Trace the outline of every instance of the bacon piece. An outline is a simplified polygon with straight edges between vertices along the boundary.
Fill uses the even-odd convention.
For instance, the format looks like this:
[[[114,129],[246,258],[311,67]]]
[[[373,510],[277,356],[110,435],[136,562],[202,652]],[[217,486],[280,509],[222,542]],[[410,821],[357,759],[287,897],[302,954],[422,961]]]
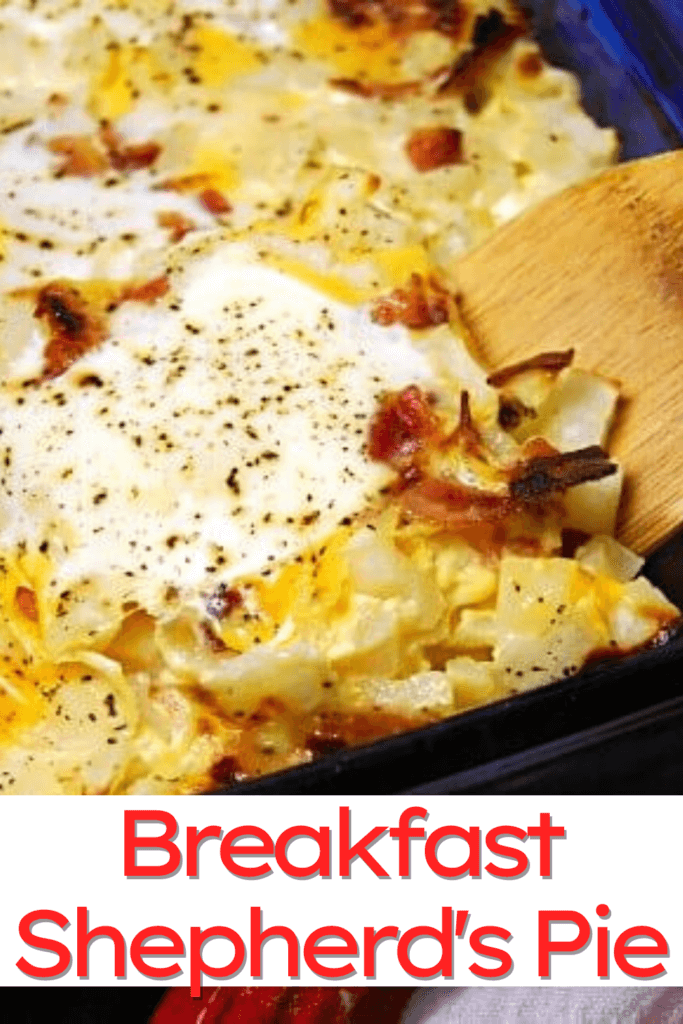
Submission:
[[[157,299],[163,297],[168,291],[170,286],[166,276],[163,275],[145,282],[125,285],[122,290],[119,298],[117,304],[127,301],[136,301],[150,304],[154,303]]]
[[[354,95],[366,98],[376,98],[386,100],[400,99],[405,96],[414,94],[420,91],[425,83],[421,80],[413,80],[397,83],[366,82],[355,79],[341,77],[329,79],[329,84],[333,87]]]
[[[458,483],[443,479],[425,478],[403,492],[400,497],[403,508],[413,516],[434,522],[448,530],[460,531],[472,526],[485,523],[492,524],[500,522],[514,511],[514,505],[509,495],[492,493],[467,487]]]
[[[104,123],[100,130],[100,139],[107,152],[110,166],[117,171],[126,171],[142,169],[151,166],[161,153],[161,146],[153,142],[125,145],[122,138],[109,123]]]
[[[388,463],[396,468],[400,468],[436,436],[438,425],[427,397],[417,386],[410,386],[403,391],[386,396],[370,424],[368,447],[368,454],[371,459]]]
[[[416,130],[406,144],[405,148],[410,161],[417,170],[422,173],[439,168],[463,163],[462,133],[456,129],[445,127],[433,127]]]
[[[439,94],[468,93],[480,86],[487,78],[496,61],[508,51],[516,40],[525,34],[526,27],[522,18],[515,25],[508,25],[499,11],[493,11],[488,15],[478,17],[473,36],[473,48],[458,58],[437,89]]]
[[[468,391],[462,390],[460,398],[460,417],[458,426],[451,436],[443,442],[444,446],[456,445],[469,454],[481,459],[486,459],[486,451],[482,437],[472,418]]]
[[[118,293],[110,292],[110,301],[105,305],[104,301],[92,301],[71,282],[51,281],[36,292],[32,290],[21,290],[13,294],[18,297],[29,295],[36,297],[35,318],[47,320],[49,337],[44,350],[45,361],[41,381],[50,380],[58,377],[87,352],[95,348],[107,338],[109,333],[107,314],[112,312],[125,301],[152,303],[167,292],[169,286],[167,277],[163,276],[146,282],[133,282],[122,285]]]
[[[389,326],[398,322],[410,329],[419,330],[449,322],[449,295],[433,278],[426,282],[420,274],[413,273],[406,288],[395,289],[389,296],[376,301],[371,312],[372,321],[382,326]]]
[[[432,30],[451,37],[461,37],[469,21],[467,7],[461,0],[328,0],[330,13],[349,27],[355,28],[383,21],[399,34],[405,35],[418,31]]]
[[[211,174],[203,172],[195,174],[183,175],[166,179],[156,183],[152,188],[156,191],[174,191],[182,194],[196,192],[204,188],[208,187],[211,181]]]
[[[232,212],[232,206],[222,193],[216,189],[212,188],[206,188],[200,192],[198,198],[201,205],[210,213],[215,216],[218,216]]]
[[[39,618],[37,600],[35,592],[31,589],[24,586],[17,586],[15,593],[15,602],[21,614],[31,621],[37,622]]]
[[[94,144],[90,138],[86,136],[65,135],[53,138],[48,143],[48,149],[53,153],[64,158],[62,162],[57,168],[55,173],[59,177],[68,176],[91,177],[107,171],[109,164],[107,158]]]
[[[211,186],[212,176],[207,173],[199,173],[166,179],[154,185],[155,190],[175,191],[181,193],[197,193],[197,197],[201,205],[211,214],[218,216],[232,212],[232,206],[226,197],[217,189]]]
[[[196,229],[195,222],[176,211],[160,211],[157,215],[157,221],[160,227],[169,230],[171,242],[175,243],[179,242],[190,232]]]
[[[125,171],[143,169],[152,165],[157,159],[161,152],[161,146],[153,142],[148,142],[137,144],[129,145],[118,151],[110,152],[110,161],[113,168],[119,171]]]
[[[52,379],[62,374],[80,357],[100,344],[108,336],[106,321],[73,286],[55,281],[46,285],[39,290],[34,316],[39,319],[46,318],[50,336],[46,346],[43,379]]]
[[[496,371],[487,377],[487,383],[494,387],[499,388],[507,384],[515,377],[529,371],[542,370],[554,373],[558,373],[572,364],[575,349],[571,348],[564,351],[557,351],[540,353],[534,356]]]
[[[202,636],[208,648],[215,654],[223,654],[229,649],[225,643],[215,630],[213,623],[206,621],[202,621],[199,625]]]
[[[600,446],[595,445],[572,452],[536,457],[524,462],[514,470],[509,487],[511,497],[525,503],[532,502],[551,494],[565,491],[568,488],[590,480],[598,480],[616,473],[617,465],[610,462],[607,455]]]
[[[56,171],[57,176],[72,176],[89,177],[106,172],[110,168],[120,171],[136,170],[151,166],[161,153],[161,146],[154,142],[126,145],[110,124],[106,123],[101,128],[96,141],[87,136],[60,136],[50,140],[47,145],[50,151],[65,158]]]

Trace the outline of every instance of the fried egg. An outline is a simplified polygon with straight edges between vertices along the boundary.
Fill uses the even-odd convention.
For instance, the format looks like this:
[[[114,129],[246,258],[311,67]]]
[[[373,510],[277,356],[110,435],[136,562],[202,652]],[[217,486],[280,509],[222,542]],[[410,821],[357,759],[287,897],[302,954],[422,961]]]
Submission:
[[[350,1],[327,8],[316,0],[258,3],[8,0],[0,6],[0,334],[0,363],[0,792],[186,792],[310,760],[317,751],[438,719],[577,670],[595,650],[625,651],[656,637],[679,613],[637,573],[641,563],[612,539],[621,483],[616,466],[562,494],[539,515],[529,505],[505,506],[517,465],[551,453],[561,470],[565,453],[606,443],[618,396],[614,384],[571,367],[522,371],[500,390],[473,358],[448,285],[451,261],[529,205],[607,165],[616,155],[616,135],[586,118],[572,76],[546,65],[513,6]],[[379,415],[408,395],[432,434],[420,464],[394,463],[372,449]],[[507,509],[504,528],[462,529],[421,486],[421,478]],[[561,557],[562,530],[597,534],[570,559]]]
[[[268,252],[212,234],[175,250],[168,267],[169,292],[151,306],[131,302],[112,313],[109,338],[56,379],[32,384],[41,375],[43,338],[39,325],[21,361],[22,377],[9,375],[0,389],[0,432],[3,454],[0,549],[44,555],[46,577],[40,586],[40,615],[46,649],[55,655],[109,635],[132,605],[162,618],[179,605],[199,608],[216,588],[294,558],[369,505],[389,479],[388,469],[363,454],[368,425],[381,394],[419,380],[433,387],[435,372],[400,324],[388,330],[372,323],[365,308],[346,305],[269,263]]]

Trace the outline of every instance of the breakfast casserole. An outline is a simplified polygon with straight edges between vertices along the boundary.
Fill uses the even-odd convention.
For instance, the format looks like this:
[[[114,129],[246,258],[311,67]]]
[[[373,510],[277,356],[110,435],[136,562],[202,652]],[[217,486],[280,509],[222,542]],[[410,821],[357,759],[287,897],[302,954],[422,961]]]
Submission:
[[[457,258],[533,203],[608,166],[617,156],[617,136],[587,118],[572,76],[545,63],[518,8],[501,0],[222,0],[4,0],[0,5],[0,302],[2,378],[0,382],[0,791],[7,793],[173,793],[198,791],[305,762],[334,749],[430,722],[575,673],[591,658],[628,652],[663,637],[679,613],[639,572],[643,561],[613,539],[623,473],[605,450],[619,395],[615,381],[582,371],[571,350],[548,353],[538,337],[536,357],[518,365],[482,368],[460,317],[450,274]]]

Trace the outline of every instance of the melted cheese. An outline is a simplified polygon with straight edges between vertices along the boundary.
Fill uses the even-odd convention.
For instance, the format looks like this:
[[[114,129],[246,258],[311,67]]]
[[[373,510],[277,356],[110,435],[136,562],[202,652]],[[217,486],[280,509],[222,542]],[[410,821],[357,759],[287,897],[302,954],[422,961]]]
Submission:
[[[351,28],[324,15],[299,25],[293,34],[293,41],[305,54],[329,63],[338,77],[384,82],[400,81],[401,76],[402,40],[391,35],[388,25],[384,22]]]
[[[210,87],[223,86],[232,78],[257,70],[262,66],[258,55],[258,51],[254,46],[244,42],[222,29],[209,24],[201,24],[191,29],[184,43],[193,54],[193,67],[203,83]]]

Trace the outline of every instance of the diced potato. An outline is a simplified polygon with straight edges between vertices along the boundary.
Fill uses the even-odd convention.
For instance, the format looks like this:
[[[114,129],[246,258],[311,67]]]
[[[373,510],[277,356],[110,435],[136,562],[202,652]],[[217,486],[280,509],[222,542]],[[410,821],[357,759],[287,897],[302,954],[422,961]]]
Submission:
[[[344,552],[349,568],[352,583],[358,592],[382,599],[408,594],[420,583],[420,576],[413,562],[393,545],[380,536],[376,531],[363,530],[351,539]]]
[[[352,586],[357,593],[379,599],[392,600],[396,608],[396,616],[404,631],[418,633],[433,630],[443,612],[443,600],[433,578],[433,554],[425,553],[430,557],[410,559],[378,532],[364,531],[354,537],[348,545],[344,554],[348,566]]]
[[[459,576],[478,555],[474,548],[463,539],[457,536],[450,539],[439,548],[436,558],[436,581],[440,589],[444,590],[456,584]]]
[[[504,388],[505,394],[517,399],[527,408],[538,412],[549,398],[556,386],[555,375],[547,371],[539,370],[529,370],[513,378]],[[536,417],[525,422],[518,434],[536,433],[538,429]]]
[[[608,627],[601,614],[598,590],[591,585],[591,577],[574,561],[560,558],[538,559],[508,556],[503,559],[497,614],[498,639],[494,652],[494,659],[504,681],[519,689],[527,689],[542,685],[578,671],[593,650],[606,647],[610,640]]]
[[[439,588],[446,593],[449,606],[453,608],[473,604],[479,604],[494,596],[497,588],[497,574],[468,543],[462,541],[450,544],[438,553],[436,561],[436,577]]]
[[[449,601],[452,607],[482,603],[495,595],[498,583],[496,572],[480,563],[473,562],[462,571],[454,589],[450,595]]]
[[[288,705],[310,711],[320,703],[323,683],[328,675],[328,667],[325,659],[312,644],[301,642],[280,648],[270,645],[258,645],[243,654],[217,656],[203,644],[195,622],[188,615],[171,623],[161,624],[157,629],[157,642],[167,665],[178,679],[188,682],[196,682],[217,694],[224,705],[233,711],[253,712],[263,698],[266,681],[269,695],[283,700]]]
[[[524,557],[506,554],[501,560],[500,573],[500,583],[497,608],[497,626],[500,631],[526,633],[538,635],[559,623],[559,617],[565,614],[577,586],[581,581],[581,571],[573,560],[560,558],[542,558]],[[583,590],[589,589],[587,581]]]
[[[609,576],[621,582],[627,582],[635,577],[644,564],[644,559],[632,552],[610,536],[600,535],[591,538],[587,543],[577,550],[575,557],[579,564],[595,573]]]
[[[399,619],[396,601],[385,601],[361,595],[354,600],[353,615],[336,633],[337,640],[325,651],[329,661],[340,674],[386,676],[392,677],[398,674],[401,663],[399,645]]]
[[[587,482],[571,488],[562,496],[566,514],[564,522],[566,526],[583,532],[610,535],[614,533],[623,482],[623,473],[620,467],[616,473],[600,480]]]
[[[452,681],[446,673],[437,671],[429,671],[416,674],[401,680],[373,679],[349,681],[339,688],[339,697],[345,707],[366,708],[375,708],[407,715],[415,715],[425,712],[451,713],[454,709],[454,698]]]
[[[561,451],[570,451],[597,444],[604,445],[613,420],[618,399],[618,387],[609,380],[578,369],[572,369],[562,376],[539,412],[539,417],[533,422],[533,433],[543,437]]]
[[[664,597],[665,596],[644,577],[639,577],[623,586],[623,597],[610,612],[609,619],[613,640],[619,648],[628,649],[646,643],[657,631],[678,618],[680,612]]]
[[[558,626],[542,635],[511,633],[503,635],[495,651],[495,662],[501,673],[501,678],[516,690],[525,690],[544,685],[575,673],[580,669],[592,651],[603,646],[607,636],[606,630],[595,629],[596,622],[590,600],[584,599],[573,606],[562,627]]]
[[[465,609],[461,614],[460,619],[451,639],[455,646],[476,650],[494,646],[497,638],[497,616],[493,610],[481,610]]]
[[[458,707],[467,707],[479,705],[492,698],[495,694],[497,687],[494,666],[489,662],[476,660],[463,656],[450,660],[446,665],[446,672],[454,688]]]

